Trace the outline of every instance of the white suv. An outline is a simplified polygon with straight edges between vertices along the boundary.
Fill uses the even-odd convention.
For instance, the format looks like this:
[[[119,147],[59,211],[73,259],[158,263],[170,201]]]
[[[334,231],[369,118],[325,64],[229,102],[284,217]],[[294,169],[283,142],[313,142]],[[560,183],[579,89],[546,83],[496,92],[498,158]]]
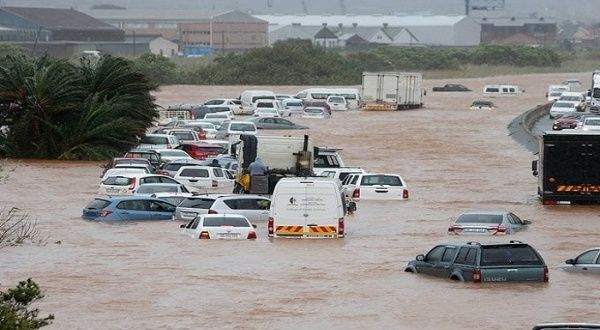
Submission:
[[[401,176],[396,174],[385,174],[363,173],[359,174],[349,175],[344,182],[344,185],[342,189],[347,197],[351,197],[355,201],[371,199],[390,200],[405,200],[409,198],[409,192],[407,186]]]
[[[174,176],[174,179],[179,181],[186,185],[187,188],[194,191],[205,192],[227,192],[231,193],[233,190],[234,180],[230,179],[228,175],[224,173],[223,169],[219,167],[201,166],[196,165],[196,166],[181,166]]]

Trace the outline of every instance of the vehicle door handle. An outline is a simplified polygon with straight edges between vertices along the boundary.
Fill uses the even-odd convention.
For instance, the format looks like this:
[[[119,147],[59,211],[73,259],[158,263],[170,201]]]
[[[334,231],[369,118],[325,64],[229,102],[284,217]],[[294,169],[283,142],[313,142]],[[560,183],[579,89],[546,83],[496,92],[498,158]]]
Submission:
[[[588,268],[586,267],[582,267],[582,270],[588,270]]]
[[[121,212],[121,214],[129,214],[129,212]]]

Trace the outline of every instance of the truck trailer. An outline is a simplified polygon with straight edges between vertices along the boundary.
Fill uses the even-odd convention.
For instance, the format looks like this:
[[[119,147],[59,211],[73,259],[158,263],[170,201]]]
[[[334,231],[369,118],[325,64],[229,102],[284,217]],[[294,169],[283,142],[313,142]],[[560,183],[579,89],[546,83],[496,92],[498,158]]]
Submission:
[[[362,95],[361,110],[396,110],[420,108],[423,106],[423,92],[421,87],[422,83],[422,74],[413,72],[364,72],[362,76]]]
[[[597,132],[581,131],[558,131],[554,132],[546,132],[539,137],[539,159],[532,162],[533,175],[538,177],[538,195],[544,205],[580,203],[595,203],[600,202],[600,158],[600,136]]]

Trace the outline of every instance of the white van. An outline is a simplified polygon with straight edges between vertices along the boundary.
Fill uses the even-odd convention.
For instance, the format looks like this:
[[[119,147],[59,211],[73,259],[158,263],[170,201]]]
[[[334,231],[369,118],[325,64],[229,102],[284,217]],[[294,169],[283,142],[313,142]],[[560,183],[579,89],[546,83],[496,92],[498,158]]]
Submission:
[[[553,102],[551,101],[555,101],[559,99],[563,92],[567,92],[570,91],[570,87],[567,85],[549,85],[548,87],[548,91],[546,94],[547,100]]]
[[[485,85],[483,91],[484,95],[490,96],[513,95],[518,95],[525,92],[526,91],[519,86],[515,85]]]
[[[345,234],[345,224],[344,219],[346,212],[345,199],[342,195],[339,184],[331,178],[303,178],[297,177],[295,178],[282,178],[276,185],[272,196],[268,222],[268,237],[315,238],[342,238]]]
[[[245,109],[252,109],[253,105],[257,100],[262,99],[268,99],[275,100],[276,96],[273,91],[263,90],[246,90],[241,94],[240,99],[242,103],[242,107]]]
[[[302,100],[306,102],[311,102],[320,101],[325,102],[329,96],[343,96],[346,100],[349,110],[358,110],[360,98],[359,94],[358,89],[342,88],[313,88],[300,91],[295,97]]]

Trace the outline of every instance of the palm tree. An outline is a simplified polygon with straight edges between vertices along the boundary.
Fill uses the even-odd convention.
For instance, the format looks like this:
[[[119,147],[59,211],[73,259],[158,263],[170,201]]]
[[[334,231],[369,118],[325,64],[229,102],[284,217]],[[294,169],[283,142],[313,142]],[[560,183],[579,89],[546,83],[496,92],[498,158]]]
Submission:
[[[83,60],[77,65],[45,57],[37,59],[20,56],[7,58],[0,66],[0,126],[8,127],[4,140],[0,139],[0,143],[5,143],[0,150],[10,150],[12,157],[74,159],[105,159],[125,152],[137,144],[139,137],[143,136],[157,115],[153,98],[150,93],[155,86],[143,75],[134,69],[131,62],[121,58],[106,56],[94,62]]]

